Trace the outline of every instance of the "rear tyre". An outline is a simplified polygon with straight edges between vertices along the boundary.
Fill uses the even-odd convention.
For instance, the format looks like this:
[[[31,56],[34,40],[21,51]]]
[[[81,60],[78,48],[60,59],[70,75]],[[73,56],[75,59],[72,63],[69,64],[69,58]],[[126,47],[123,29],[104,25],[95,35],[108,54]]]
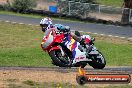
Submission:
[[[90,64],[89,65],[93,67],[95,69],[103,69],[105,67],[106,63],[106,61],[102,53],[98,51],[99,53],[100,54],[96,56],[94,55],[91,56],[92,61],[88,63]]]
[[[49,54],[52,60],[56,66],[63,67],[69,67],[70,63],[70,58],[69,57],[66,53],[64,54],[66,55],[62,56],[61,50],[52,50]]]

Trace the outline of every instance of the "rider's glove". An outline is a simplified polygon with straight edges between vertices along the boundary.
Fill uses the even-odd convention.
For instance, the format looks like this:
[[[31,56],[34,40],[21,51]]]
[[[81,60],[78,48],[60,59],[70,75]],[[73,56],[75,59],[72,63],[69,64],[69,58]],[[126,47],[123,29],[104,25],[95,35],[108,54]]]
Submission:
[[[69,26],[65,26],[65,28],[63,30],[64,33],[66,33],[70,32],[70,27]]]

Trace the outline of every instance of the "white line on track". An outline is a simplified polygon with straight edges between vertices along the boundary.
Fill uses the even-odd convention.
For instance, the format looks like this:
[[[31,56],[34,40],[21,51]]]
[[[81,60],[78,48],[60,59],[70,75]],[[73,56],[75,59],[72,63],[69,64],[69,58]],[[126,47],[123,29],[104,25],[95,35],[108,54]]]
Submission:
[[[6,20],[8,21],[4,21],[8,23],[11,21]]]
[[[118,36],[113,36],[116,37],[120,37]]]
[[[30,26],[32,26],[32,24],[27,24]]]
[[[128,38],[128,40],[132,40],[132,38]]]
[[[121,37],[119,38],[125,39],[125,37]]]
[[[81,32],[85,32],[83,31],[78,31]]]
[[[106,34],[101,34],[99,35],[104,36]]]
[[[95,34],[99,34],[97,33],[92,33]]]
[[[116,36],[103,34],[94,33],[90,32],[85,32],[87,33],[89,33],[99,35],[112,37],[117,37],[122,39],[126,39],[125,38],[129,40],[132,40],[132,38],[129,38]],[[25,23],[22,23],[12,22],[7,20],[3,22],[5,22],[9,23],[9,22],[13,23],[14,25],[15,23],[18,24],[23,25]],[[27,25],[32,26],[34,24],[29,24]],[[108,26],[113,26],[115,25],[105,25]],[[96,24],[99,25],[104,25],[102,24]],[[85,31],[78,31],[80,32],[84,32]],[[117,27],[122,27],[120,26],[115,26]],[[36,25],[34,26],[38,26],[40,25]],[[74,31],[76,30],[72,30],[70,31]],[[4,20],[0,20],[1,21],[2,21]]]
[[[113,37],[113,35],[108,35],[109,37]]]
[[[11,23],[16,24],[18,22],[13,22]]]
[[[25,23],[18,23],[22,25]]]

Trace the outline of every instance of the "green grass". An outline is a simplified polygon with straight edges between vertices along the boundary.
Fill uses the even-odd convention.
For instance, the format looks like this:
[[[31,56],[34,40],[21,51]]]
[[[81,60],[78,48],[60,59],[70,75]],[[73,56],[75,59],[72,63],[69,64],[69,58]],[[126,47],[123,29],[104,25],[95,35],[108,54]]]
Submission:
[[[112,85],[105,87],[102,88],[132,88],[132,86],[128,84],[128,85],[125,84],[121,85],[123,84],[116,86]],[[100,86],[99,88],[101,88]]]
[[[49,55],[48,57],[47,53],[43,53],[42,49],[40,47],[41,39],[43,34],[42,33],[39,29],[38,27],[35,27],[23,25],[19,25],[7,23],[0,22],[0,66],[48,66],[52,65],[50,63]]]
[[[96,44],[97,47],[99,48],[106,58],[107,65],[114,66],[132,66],[131,62],[132,64],[132,51],[131,53],[132,49],[132,45],[126,44],[116,44],[110,43],[103,41],[97,41]]]
[[[99,4],[111,6],[117,7],[121,7],[123,3],[123,0],[96,0]]]
[[[51,83],[47,82],[37,82],[30,80],[26,80],[28,81],[23,81],[22,83],[8,82],[10,84],[6,85],[10,88],[90,88],[92,87],[88,84],[82,85],[76,85],[69,83],[64,83],[50,82]],[[98,86],[96,84],[94,88],[132,88],[132,86],[128,84],[115,84],[113,85],[111,84],[107,86],[103,87],[99,87],[101,84]]]
[[[40,47],[41,41],[43,34],[39,29],[41,28],[34,26],[22,25],[14,24],[10,23],[0,22],[0,66],[36,66],[40,67],[43,66],[52,66],[50,58],[47,53],[44,52]],[[132,66],[132,52],[131,54],[132,48],[132,43],[122,43],[122,44],[112,43],[110,40],[109,42],[99,39],[95,42],[97,47],[103,53],[106,58],[107,66]],[[125,41],[126,40],[122,41],[125,42]]]
[[[23,82],[18,84],[16,83],[9,83],[8,86],[10,88],[91,88],[84,85],[84,86],[79,85],[75,85],[68,83],[61,83],[53,82],[47,83],[49,82],[45,82],[41,83],[43,82],[39,83],[41,82],[37,82],[30,80],[26,80],[28,81],[23,81]]]
[[[43,16],[31,14],[23,14],[14,12],[8,11],[6,11],[0,10],[0,14],[4,14],[13,15],[20,16],[27,17],[40,18],[45,17]]]

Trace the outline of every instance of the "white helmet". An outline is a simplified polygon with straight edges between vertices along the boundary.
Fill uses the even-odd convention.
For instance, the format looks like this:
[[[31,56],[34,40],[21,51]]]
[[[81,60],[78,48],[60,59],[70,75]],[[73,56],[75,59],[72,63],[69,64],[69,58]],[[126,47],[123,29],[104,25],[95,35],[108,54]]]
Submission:
[[[41,19],[40,24],[41,28],[42,26],[42,31],[44,32],[49,28],[52,26],[52,20],[48,17]]]

